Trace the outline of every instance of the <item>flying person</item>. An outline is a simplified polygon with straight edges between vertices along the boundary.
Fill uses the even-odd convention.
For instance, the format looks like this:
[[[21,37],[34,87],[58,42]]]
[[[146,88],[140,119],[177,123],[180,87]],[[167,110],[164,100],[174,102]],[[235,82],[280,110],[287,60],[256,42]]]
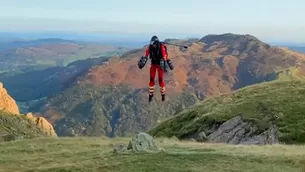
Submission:
[[[168,59],[167,49],[166,45],[159,41],[158,37],[157,36],[153,36],[150,41],[150,45],[147,48],[145,52],[145,56],[142,56],[138,63],[138,67],[141,69],[144,67],[148,59],[148,56],[151,60],[150,72],[149,89],[149,102],[151,102],[154,95],[155,77],[157,71],[158,73],[158,78],[161,96],[163,98],[160,100],[165,101],[165,90],[164,73],[168,71],[167,70],[166,63],[170,69],[173,70],[173,66],[169,58]]]

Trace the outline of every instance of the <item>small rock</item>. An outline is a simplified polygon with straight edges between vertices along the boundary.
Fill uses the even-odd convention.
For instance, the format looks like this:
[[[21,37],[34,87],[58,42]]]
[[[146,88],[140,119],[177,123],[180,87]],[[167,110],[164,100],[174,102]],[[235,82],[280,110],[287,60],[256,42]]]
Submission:
[[[205,142],[207,140],[207,136],[206,136],[205,132],[200,132],[198,135],[196,140],[199,142]]]
[[[122,143],[118,143],[114,145],[114,149],[113,152],[116,153],[123,152],[127,151],[127,145],[126,145]]]
[[[159,151],[164,152],[165,152],[165,149],[163,148],[159,148]]]
[[[17,139],[14,135],[10,134],[8,134],[0,136],[0,142],[6,142],[13,141]]]
[[[160,143],[167,143],[167,141],[165,140],[160,140]]]
[[[189,140],[189,141],[196,142],[197,142],[197,140],[193,138],[192,138],[190,139]]]
[[[173,136],[169,139],[175,141],[179,141],[179,139],[175,136]]]

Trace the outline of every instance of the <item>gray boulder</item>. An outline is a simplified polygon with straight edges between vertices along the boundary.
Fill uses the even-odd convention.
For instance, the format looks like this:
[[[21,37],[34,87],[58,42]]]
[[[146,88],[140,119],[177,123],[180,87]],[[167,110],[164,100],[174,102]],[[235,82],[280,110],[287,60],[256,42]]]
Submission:
[[[114,148],[113,153],[115,153],[126,152],[127,150],[127,145],[126,145],[122,143],[118,143],[114,145]]]
[[[129,143],[127,150],[130,150],[138,152],[153,152],[162,150],[156,145],[156,144],[153,138],[153,137],[146,133],[142,132],[132,138],[132,139]]]

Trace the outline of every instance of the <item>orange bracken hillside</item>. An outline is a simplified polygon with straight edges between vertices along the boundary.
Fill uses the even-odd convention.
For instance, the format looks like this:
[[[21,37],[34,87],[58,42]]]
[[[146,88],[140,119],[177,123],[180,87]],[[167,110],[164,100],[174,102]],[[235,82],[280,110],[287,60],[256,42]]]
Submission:
[[[223,74],[226,75],[231,76],[236,74],[236,68],[238,64],[238,60],[232,56],[225,56],[223,61],[229,61],[224,66],[224,70],[220,71],[212,71],[217,68],[217,63],[210,58],[214,52],[210,53],[202,53],[200,50],[204,48],[204,44],[200,43],[194,43],[189,48],[188,52],[182,52],[176,47],[168,46],[168,51],[174,65],[175,69],[169,72],[165,77],[167,81],[167,91],[171,93],[181,92],[190,85],[203,89],[212,94],[229,91],[235,83],[234,77],[229,81],[232,83],[225,83],[220,80]],[[131,54],[124,55],[120,58],[118,57],[114,57],[100,66],[96,66],[91,69],[85,77],[81,79],[80,83],[92,83],[100,85],[109,84],[122,84],[122,83],[131,85],[136,88],[144,88],[148,87],[149,77],[149,70],[150,62],[147,63],[144,69],[140,70],[137,66],[137,61],[144,53],[145,49],[140,49]],[[223,85],[219,88],[216,88],[217,85]],[[156,86],[158,84],[156,74]]]
[[[167,93],[177,93],[181,92],[186,88],[191,87],[197,90],[199,97],[213,96],[223,93],[227,93],[235,89],[258,82],[266,75],[275,71],[296,65],[299,61],[304,62],[305,55],[270,46],[249,35],[242,35],[224,34],[222,35],[215,35],[207,36],[196,42],[190,43],[188,51],[184,52],[180,51],[178,47],[168,45],[168,53],[173,62],[175,69],[166,74]],[[97,85],[114,84],[127,84],[131,85],[135,88],[147,88],[149,80],[149,70],[150,62],[147,63],[144,69],[140,70],[137,66],[137,62],[140,57],[144,55],[146,46],[141,49],[133,50],[122,55],[122,57],[114,57],[100,66],[96,66],[89,70],[88,74],[81,78],[78,83],[92,83]]]

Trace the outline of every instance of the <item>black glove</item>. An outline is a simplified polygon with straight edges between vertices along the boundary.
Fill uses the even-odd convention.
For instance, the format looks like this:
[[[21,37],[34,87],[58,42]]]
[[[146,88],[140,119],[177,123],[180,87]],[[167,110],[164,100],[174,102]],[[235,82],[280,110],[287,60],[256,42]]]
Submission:
[[[170,60],[165,61],[167,62],[167,64],[172,71],[174,67],[173,66]]]
[[[144,67],[148,59],[148,57],[142,56],[138,62],[138,67],[141,69]]]
[[[160,59],[160,66],[163,71],[164,69],[164,72],[168,72],[167,71],[166,65],[164,59]]]

